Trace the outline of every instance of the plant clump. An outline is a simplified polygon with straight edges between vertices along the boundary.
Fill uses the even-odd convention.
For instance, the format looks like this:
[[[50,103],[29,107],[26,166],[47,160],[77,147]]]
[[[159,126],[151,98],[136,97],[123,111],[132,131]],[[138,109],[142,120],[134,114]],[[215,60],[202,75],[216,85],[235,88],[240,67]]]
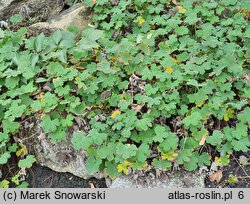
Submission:
[[[85,0],[86,5],[94,9],[93,25],[81,33],[72,27],[67,31],[57,31],[47,38],[44,34],[26,39],[27,30],[23,27],[16,32],[0,29],[0,145],[0,165],[6,164],[11,155],[23,148],[18,142],[12,142],[12,138],[17,135],[23,119],[34,115],[42,120],[41,126],[50,139],[54,143],[66,140],[68,128],[74,124],[78,118],[84,119],[90,127],[89,132],[80,131],[73,134],[71,140],[73,147],[77,150],[84,149],[87,155],[86,168],[91,174],[100,171],[106,172],[110,177],[116,177],[122,173],[128,174],[130,169],[143,169],[149,166],[161,169],[168,170],[175,166],[182,166],[191,171],[204,166],[209,166],[213,158],[212,152],[217,151],[224,166],[234,151],[248,151],[250,145],[249,138],[250,109],[249,105],[250,91],[250,30],[249,17],[250,7],[246,0],[218,0],[210,1],[192,0],[188,1],[144,0],[113,1],[105,0]],[[18,164],[21,169],[29,168],[35,159],[30,155],[18,154],[21,158]]]

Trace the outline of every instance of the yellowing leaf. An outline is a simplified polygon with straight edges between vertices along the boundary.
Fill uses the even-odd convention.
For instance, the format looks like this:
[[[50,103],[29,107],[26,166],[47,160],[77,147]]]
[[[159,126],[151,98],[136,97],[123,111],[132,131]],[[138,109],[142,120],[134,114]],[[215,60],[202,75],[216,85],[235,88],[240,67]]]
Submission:
[[[124,161],[124,165],[129,166],[131,166],[131,162],[130,162],[126,160]]]
[[[20,144],[21,148],[20,149],[16,151],[16,155],[18,156],[22,155],[23,156],[27,155],[27,151],[26,147],[22,144]]]
[[[229,121],[232,117],[233,119],[234,114],[234,110],[233,110],[230,108],[228,108],[225,115],[224,116],[224,121]]]
[[[197,103],[197,107],[200,107],[204,105],[206,100],[204,100],[199,103]]]
[[[218,164],[222,165],[222,162],[220,157],[215,157],[214,163],[215,162]]]
[[[9,181],[5,179],[1,181],[0,182],[0,188],[9,188]]]
[[[115,118],[116,116],[121,114],[121,111],[120,110],[116,110],[111,114],[111,118]]]
[[[138,25],[139,27],[143,25],[142,24],[146,21],[145,20],[144,18],[140,16],[139,18],[138,16]]]
[[[61,77],[57,77],[53,79],[53,83],[61,79],[59,78]]]
[[[168,66],[165,70],[166,73],[172,73],[174,71],[173,68],[169,67]]]
[[[250,11],[248,10],[240,9],[239,12],[241,13],[246,17],[250,16]]]
[[[236,176],[230,175],[227,180],[228,183],[233,184],[240,182],[239,181],[237,177]]]
[[[123,172],[123,173],[127,175],[129,172],[128,167],[127,169],[128,165],[125,164],[126,160],[123,164],[118,164],[117,167],[119,173]]]
[[[151,25],[150,28],[151,26],[151,30],[154,30],[158,27],[155,25]]]
[[[175,4],[177,4],[177,0],[173,0],[171,1]]]
[[[44,100],[44,92],[42,92],[36,96],[38,100],[39,99],[42,103]]]
[[[81,82],[81,78],[80,77],[76,77],[75,80],[77,82]]]
[[[186,10],[185,8],[181,6],[177,6],[177,9],[179,13],[183,14],[187,11]]]
[[[175,58],[170,56],[170,57],[176,64],[180,64],[180,61],[176,59]]]
[[[84,70],[85,68],[81,66],[78,66],[74,65],[69,68],[73,69]]]
[[[171,151],[167,153],[162,153],[162,156],[161,156],[163,160],[168,159],[166,160],[173,161],[174,161],[178,155],[178,154],[172,151]]]

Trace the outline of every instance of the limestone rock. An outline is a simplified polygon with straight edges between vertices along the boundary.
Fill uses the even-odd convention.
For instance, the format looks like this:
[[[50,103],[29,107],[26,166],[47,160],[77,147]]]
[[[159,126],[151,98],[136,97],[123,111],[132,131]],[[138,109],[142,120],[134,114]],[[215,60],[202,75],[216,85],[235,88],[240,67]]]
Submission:
[[[0,4],[1,5],[2,2],[2,9],[0,5],[0,9],[0,20],[5,20],[9,18],[13,15],[16,14],[20,14],[25,18],[26,18],[31,22],[36,22],[45,21],[51,17],[58,14],[63,9],[64,5],[64,4],[63,0],[16,0],[12,1],[2,0],[1,2],[0,0]]]
[[[77,27],[81,30],[83,30],[90,22],[91,17],[92,15],[91,11],[88,10],[84,4],[76,4],[68,9],[55,16],[54,16],[51,18],[46,22],[42,22],[34,24],[29,27],[32,29],[40,29],[44,28],[53,30],[60,29],[65,30],[71,25],[73,25]]]
[[[51,143],[50,139],[48,134],[45,134],[39,124],[42,122],[37,119],[31,119],[34,121],[29,121],[25,122],[25,129],[19,134],[18,141],[25,145],[28,150],[29,154],[34,154],[36,158],[36,162],[38,165],[45,166],[57,172],[66,172],[71,173],[76,176],[86,179],[93,177],[98,178],[98,179],[103,177],[102,173],[89,174],[86,170],[85,165],[86,167],[86,159],[85,151],[81,150],[82,151],[76,151],[73,147],[71,141],[72,136],[75,131],[85,131],[78,126],[74,126],[67,131],[67,140],[65,141],[55,143]]]
[[[1,14],[1,10],[5,8],[13,2],[15,0],[0,0],[0,12]]]
[[[50,36],[53,32],[57,30],[58,29],[50,27],[48,23],[44,22],[39,22],[41,23],[36,23],[27,27],[28,31],[28,35],[27,36],[28,38],[32,36],[37,36],[41,33],[44,33],[46,37],[47,36]]]
[[[153,178],[152,176],[148,175],[144,177],[138,179],[137,177],[136,180],[134,175],[122,176],[115,179],[110,187],[111,188],[170,188],[204,188],[205,186],[204,180],[206,176],[207,175],[202,173],[196,172],[187,172],[183,170],[179,170],[181,171],[175,171],[170,173],[166,173],[165,176],[163,176],[159,178]]]

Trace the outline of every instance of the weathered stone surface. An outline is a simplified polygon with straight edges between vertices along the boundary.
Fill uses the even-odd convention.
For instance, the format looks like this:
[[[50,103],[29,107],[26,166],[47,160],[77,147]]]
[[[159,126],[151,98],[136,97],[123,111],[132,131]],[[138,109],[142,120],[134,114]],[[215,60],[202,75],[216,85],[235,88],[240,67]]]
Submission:
[[[72,136],[75,132],[80,130],[84,132],[83,128],[76,125],[68,130],[67,140],[61,142],[51,143],[50,139],[48,134],[45,134],[40,126],[40,121],[36,120],[31,121],[33,122],[29,121],[25,122],[25,129],[20,133],[19,140],[25,145],[29,152],[36,156],[36,161],[38,165],[45,166],[57,172],[67,172],[71,173],[76,176],[86,179],[93,177],[102,178],[104,174],[98,173],[94,174],[90,174],[87,172],[85,167],[86,163],[86,156],[84,150],[78,151],[74,150],[71,141]]]
[[[51,18],[46,22],[42,22],[34,24],[29,27],[37,29],[44,29],[42,28],[54,30],[59,29],[65,30],[71,25],[73,25],[77,27],[81,30],[83,30],[90,22],[91,17],[92,15],[91,11],[88,10],[84,4],[77,4],[59,14]]]
[[[5,8],[13,2],[15,0],[0,0],[0,12],[1,14],[1,10]]]
[[[124,176],[122,176],[114,180],[111,185],[110,188],[204,188],[205,186],[204,180],[206,176],[207,175],[202,173],[196,172],[187,172],[183,170],[179,170],[181,171],[176,171],[169,173],[167,173],[159,178],[155,178],[149,175],[139,179],[137,178],[135,179],[134,175]]]
[[[63,9],[64,5],[64,4],[63,0],[15,0],[13,1],[1,1],[3,6],[2,7],[0,14],[0,20],[5,20],[15,14],[19,14],[23,15],[23,17],[28,19],[30,22],[34,22],[45,21],[51,17],[59,13]]]

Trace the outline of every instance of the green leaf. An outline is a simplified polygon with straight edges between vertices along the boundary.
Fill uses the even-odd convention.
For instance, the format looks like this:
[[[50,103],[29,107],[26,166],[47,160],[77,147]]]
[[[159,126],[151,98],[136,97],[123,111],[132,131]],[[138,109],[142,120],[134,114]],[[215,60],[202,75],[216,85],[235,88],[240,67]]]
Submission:
[[[246,107],[242,113],[238,114],[237,118],[243,123],[246,123],[250,124],[250,109],[248,106],[247,109]]]
[[[206,142],[210,144],[215,146],[221,144],[222,140],[222,139],[224,135],[221,131],[216,130],[214,131],[213,132],[212,136],[208,136],[206,139]]]
[[[221,0],[221,3],[225,5],[226,6],[235,5],[237,2],[237,0]]]
[[[143,51],[145,55],[150,55],[150,48],[146,42],[144,41],[141,42],[141,46],[140,46],[142,51]]]
[[[83,31],[83,35],[84,37],[80,42],[80,48],[85,50],[89,50],[90,49],[99,47],[98,43],[96,43],[96,40],[100,39],[102,37],[103,33],[103,31],[99,30],[91,29],[93,28],[88,28]]]
[[[14,143],[8,147],[8,150],[11,152],[15,153],[16,152],[18,147],[17,144],[18,143]]]
[[[184,166],[187,170],[192,171],[194,171],[198,166],[197,162],[198,164],[198,159],[196,154],[192,154],[190,157],[190,161],[184,161]]]
[[[85,150],[87,150],[92,143],[92,140],[88,137],[85,136],[82,132],[78,131],[78,132],[74,134],[71,140],[71,144],[72,143],[75,150],[80,150],[81,148]]]
[[[50,141],[53,143],[64,141],[66,140],[66,135],[67,137],[65,130],[64,130],[61,128],[57,129],[56,131],[52,132],[50,132],[49,137],[50,137]]]
[[[116,150],[116,144],[114,143],[110,143],[106,146],[103,146],[98,149],[97,151],[97,155],[102,159],[108,159],[106,160],[111,161],[115,158],[114,157]]]
[[[115,73],[115,71],[111,69],[110,64],[107,60],[101,60],[103,61],[97,64],[97,69],[100,71],[104,72],[106,74]]]
[[[89,174],[91,174],[95,173],[99,171],[100,164],[102,163],[102,160],[92,155],[90,155],[87,160],[86,163],[86,169]]]
[[[56,62],[51,62],[47,67],[47,73],[50,75],[61,76],[66,74],[67,72],[67,71],[60,63]]]
[[[18,130],[20,125],[19,124],[18,122],[14,122],[7,120],[3,120],[2,123],[3,127],[3,131],[6,133],[14,133]]]
[[[161,151],[166,153],[167,152],[171,150],[175,150],[178,146],[178,142],[179,140],[176,134],[174,133],[169,133],[168,137],[163,140],[164,141],[160,143],[159,146],[159,147]]]
[[[200,167],[207,166],[211,165],[209,164],[211,163],[209,154],[205,152],[204,152],[200,155],[199,156],[197,152],[198,157],[197,155],[198,161],[199,168]]]
[[[202,117],[200,113],[198,112],[192,112],[192,113],[191,115],[184,118],[183,121],[183,122],[186,127],[190,127],[191,125],[193,126],[197,126],[200,122],[201,124]]]
[[[247,152],[249,150],[250,142],[248,138],[242,138],[239,140],[234,140],[236,139],[232,140],[232,141],[231,143],[234,149],[234,150],[239,151]]]
[[[95,41],[99,39],[103,36],[104,32],[101,30],[99,30],[91,28],[89,28],[85,29],[82,33],[84,37],[85,36],[88,40],[93,41]]]
[[[94,144],[96,144],[100,145],[104,143],[108,136],[106,133],[101,133],[97,131],[99,130],[93,129],[91,130],[90,130],[87,136],[87,137],[91,138]]]
[[[184,150],[180,150],[178,154],[178,156],[176,160],[177,163],[180,164],[184,164],[184,162],[190,162],[191,159],[190,158],[192,154],[191,150],[189,149],[182,149]]]
[[[24,159],[20,160],[18,163],[18,167],[23,168],[21,169],[30,168],[32,165],[36,160],[34,156],[33,155],[29,155]]]
[[[56,108],[57,104],[58,106],[59,99],[56,97],[57,96],[48,92],[46,93],[45,94],[43,100],[41,102],[44,108],[45,112],[49,112],[55,108]]]
[[[16,14],[10,17],[10,22],[13,23],[20,23],[21,22],[23,18],[22,15],[18,14]]]
[[[53,120],[52,121],[49,115],[45,115],[42,120],[41,125],[41,126],[43,129],[45,133],[55,132],[60,125],[59,119],[57,118]]]
[[[149,118],[146,118],[138,120],[135,122],[135,125],[136,129],[140,131],[141,130],[145,131],[150,127],[152,127],[151,119]]]
[[[60,122],[62,126],[62,127],[67,128],[65,127],[69,127],[73,125],[74,116],[72,114],[68,114],[64,120],[63,118]]]
[[[138,161],[141,162],[145,162],[148,156],[149,156],[151,151],[150,150],[148,145],[144,143],[145,144],[141,144],[138,149],[136,155]]]
[[[248,0],[241,0],[241,7],[245,10],[246,10],[250,11],[250,5]]]
[[[38,36],[37,36],[34,43],[35,43],[35,48],[36,52],[41,52],[42,51],[45,39],[45,37],[44,33],[42,33]]]
[[[6,164],[8,160],[9,158],[10,160],[11,156],[9,152],[5,152],[5,153],[0,155],[0,165]]]
[[[110,161],[106,162],[106,171],[111,178],[113,178],[118,177],[120,173],[119,173],[117,169],[117,164],[115,162],[111,162]]]
[[[5,179],[1,181],[0,182],[0,188],[9,188],[9,181]]]
[[[62,32],[59,30],[58,30],[54,32],[51,37],[53,41],[57,44],[59,44],[62,38]]]
[[[172,165],[171,164],[168,160],[164,160],[154,159],[152,164],[153,164],[154,167],[160,169],[166,170],[170,169]]]
[[[6,142],[7,143],[10,139],[9,135],[6,133],[4,133],[0,132],[0,142]]]
[[[121,157],[125,160],[136,155],[137,151],[137,147],[133,144],[132,145],[128,144],[124,144],[120,143],[116,146],[116,153],[121,156],[123,156]]]
[[[8,118],[12,121],[16,118],[17,118],[21,117],[24,112],[26,108],[26,106],[24,105],[20,105],[18,101],[14,101],[9,108],[9,110],[5,112],[5,116],[6,120]]]
[[[180,36],[188,34],[189,32],[188,28],[183,26],[178,27],[180,26],[176,27],[175,32],[176,30],[177,34],[182,35]]]
[[[29,184],[28,182],[22,182],[21,184],[16,187],[17,188],[28,188]]]
[[[163,126],[157,125],[154,129],[154,131],[156,135],[156,136],[153,137],[153,140],[156,142],[163,142],[163,140],[167,137],[168,137],[169,134],[168,133],[166,130],[167,129]]]

